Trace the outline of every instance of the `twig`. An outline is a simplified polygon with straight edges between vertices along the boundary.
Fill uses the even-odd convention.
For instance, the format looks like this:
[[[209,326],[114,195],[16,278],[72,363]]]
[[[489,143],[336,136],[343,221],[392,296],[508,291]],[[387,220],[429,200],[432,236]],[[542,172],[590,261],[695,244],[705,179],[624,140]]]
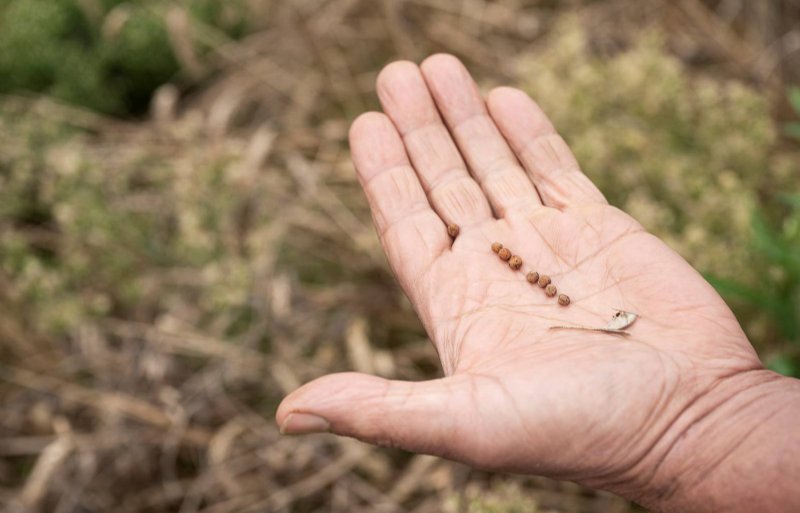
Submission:
[[[172,421],[163,411],[147,402],[120,392],[110,393],[88,389],[53,377],[30,372],[24,369],[0,365],[0,379],[24,387],[39,391],[56,395],[63,399],[101,410],[105,410],[120,414],[166,430],[172,426]],[[201,428],[188,427],[185,432],[183,440],[191,444],[206,447],[211,438],[211,433]]]
[[[631,334],[626,331],[617,329],[601,328],[595,328],[582,326],[560,325],[558,326],[552,326],[548,328],[552,330],[557,329],[563,329],[578,330],[599,332],[628,336]]]

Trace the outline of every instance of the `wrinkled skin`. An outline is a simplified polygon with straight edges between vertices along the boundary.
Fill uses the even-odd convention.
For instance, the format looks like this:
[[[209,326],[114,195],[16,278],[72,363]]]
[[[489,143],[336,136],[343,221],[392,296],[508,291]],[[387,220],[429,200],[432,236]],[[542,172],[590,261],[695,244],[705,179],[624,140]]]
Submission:
[[[371,442],[439,455],[480,467],[570,479],[636,497],[649,487],[668,487],[665,462],[685,432],[718,403],[712,392],[739,375],[763,368],[735,318],[713,288],[683,259],[631,217],[610,205],[579,168],[568,148],[538,106],[520,90],[496,88],[484,100],[463,65],[450,55],[435,55],[419,66],[408,62],[392,63],[379,75],[377,89],[385,114],[366,113],[354,121],[351,131],[352,156],[391,267],[419,315],[441,359],[445,378],[419,383],[391,381],[355,373],[333,374],[309,383],[286,398],[277,412],[277,421],[288,434],[326,430]],[[548,328],[562,323],[603,327],[618,308],[640,314],[627,336]],[[570,295],[572,304],[565,308],[524,279],[529,269],[550,275],[560,291]],[[499,241],[524,260],[523,270],[514,272],[489,249],[493,241]],[[457,223],[462,231],[455,241],[447,235],[446,224]]]

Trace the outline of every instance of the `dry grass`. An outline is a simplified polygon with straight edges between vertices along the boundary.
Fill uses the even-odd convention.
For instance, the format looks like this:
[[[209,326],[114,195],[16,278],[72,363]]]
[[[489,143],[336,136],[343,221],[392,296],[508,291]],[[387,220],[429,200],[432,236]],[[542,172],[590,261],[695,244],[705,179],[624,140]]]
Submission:
[[[63,334],[27,308],[12,278],[0,271],[0,401],[0,499],[9,511],[348,512],[411,512],[466,511],[468,500],[499,482],[518,481],[541,512],[623,512],[636,510],[622,499],[543,479],[491,476],[431,457],[374,448],[330,436],[280,438],[271,416],[280,398],[304,382],[331,371],[353,369],[401,379],[422,380],[437,374],[439,365],[412,310],[401,295],[382,256],[348,160],[346,138],[349,120],[376,105],[373,84],[379,67],[398,56],[417,60],[436,50],[460,55],[485,85],[521,82],[516,60],[540,42],[565,6],[555,2],[305,0],[289,2],[249,2],[262,28],[239,42],[227,41],[206,27],[186,27],[172,10],[172,39],[190,74],[211,76],[204,88],[182,96],[170,85],[157,92],[150,120],[134,123],[116,121],[40,99],[4,99],[6,111],[77,126],[79,133],[48,154],[52,168],[66,172],[75,158],[106,173],[161,183],[166,168],[172,195],[149,189],[108,197],[123,218],[148,210],[178,221],[188,242],[200,248],[210,236],[224,258],[134,270],[140,297],[126,303],[101,287],[97,294],[115,306],[75,316]],[[672,27],[671,45],[688,62],[710,65],[779,92],[782,66],[791,56],[742,33],[739,14],[728,20],[694,0],[675,2],[619,1],[571,2],[585,21],[596,51],[616,52],[647,27]],[[212,167],[221,173],[220,202],[232,201],[216,231],[191,231],[179,208],[164,200],[184,201],[189,212],[208,191],[197,191],[200,170]],[[27,242],[60,255],[82,250],[64,232],[29,229]],[[198,63],[184,40],[192,36],[215,50],[207,63]],[[26,143],[5,132],[0,150],[11,153]]]

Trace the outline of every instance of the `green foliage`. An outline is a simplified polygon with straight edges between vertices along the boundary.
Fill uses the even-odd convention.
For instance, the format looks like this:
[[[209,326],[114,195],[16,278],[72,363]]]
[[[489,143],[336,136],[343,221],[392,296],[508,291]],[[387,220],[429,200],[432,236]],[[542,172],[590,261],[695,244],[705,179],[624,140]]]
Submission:
[[[745,304],[747,309],[764,315],[775,329],[768,330],[767,335],[776,339],[772,353],[767,356],[767,367],[786,375],[800,377],[800,194],[784,194],[777,196],[784,209],[777,209],[770,205],[764,205],[753,213],[751,223],[752,235],[751,248],[758,258],[756,265],[758,280],[750,285],[741,279],[711,275],[709,279],[719,292],[729,300]],[[788,95],[789,102],[796,114],[800,117],[800,88],[792,87]],[[787,136],[800,139],[800,123],[793,122],[785,125],[784,132]]]
[[[800,117],[800,87],[795,86],[789,89],[789,101],[792,108],[797,116]],[[788,123],[784,126],[784,134],[791,138],[800,140],[800,122],[795,121]]]
[[[753,246],[763,260],[758,274],[760,279],[755,286],[744,285],[740,280],[712,277],[711,282],[725,297],[746,301],[752,309],[766,313],[779,331],[780,338],[786,342],[786,346],[769,358],[767,363],[772,369],[787,375],[800,376],[800,195],[784,196],[788,211],[778,227],[773,227],[761,212],[756,212],[752,219],[752,228],[754,235]]]
[[[117,0],[89,3],[76,0],[6,0],[0,3],[0,93],[27,91],[44,93],[68,102],[111,114],[137,114],[147,109],[151,94],[158,86],[179,76],[180,65],[174,54],[165,20],[168,5],[179,5],[189,12],[197,27],[212,26],[234,37],[244,33],[246,16],[242,2],[213,2],[209,0],[187,0],[175,3],[159,1],[124,2]],[[191,41],[198,53],[204,51],[198,41]],[[90,4],[98,8],[98,12],[85,8]]]

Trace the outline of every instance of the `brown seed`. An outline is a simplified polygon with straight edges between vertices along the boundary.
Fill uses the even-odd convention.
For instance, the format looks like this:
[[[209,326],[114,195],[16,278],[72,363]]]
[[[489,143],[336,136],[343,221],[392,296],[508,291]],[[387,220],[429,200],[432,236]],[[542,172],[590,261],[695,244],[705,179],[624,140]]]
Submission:
[[[561,293],[558,297],[558,301],[559,305],[564,306],[566,306],[570,304],[570,298],[566,295]]]
[[[548,297],[552,297],[556,295],[557,291],[557,289],[555,285],[551,283],[546,286],[545,291],[545,292]]]
[[[499,252],[503,247],[503,245],[502,244],[498,242],[494,242],[491,247],[493,252],[495,253],[499,253]]]
[[[539,278],[539,274],[538,272],[530,271],[526,276],[527,281],[532,284],[534,284],[538,282]]]
[[[505,261],[508,261],[511,257],[512,256],[510,251],[506,248],[501,248],[498,252],[498,254],[499,258]]]
[[[459,235],[460,231],[460,227],[458,225],[454,224],[449,224],[447,228],[448,233],[450,237],[455,238]]]
[[[510,258],[508,262],[511,269],[516,270],[520,269],[523,263],[521,258],[515,255]]]
[[[549,276],[545,275],[541,275],[538,279],[538,283],[539,287],[544,288],[551,283],[551,279]]]

